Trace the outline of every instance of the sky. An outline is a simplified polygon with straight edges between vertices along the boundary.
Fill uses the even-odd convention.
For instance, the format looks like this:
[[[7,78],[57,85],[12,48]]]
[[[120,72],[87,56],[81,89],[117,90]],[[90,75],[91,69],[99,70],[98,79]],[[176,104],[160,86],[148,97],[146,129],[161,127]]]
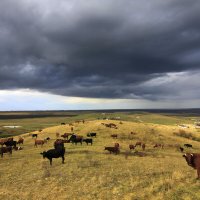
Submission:
[[[167,0],[163,1],[157,0],[86,0],[60,0],[0,0],[0,110],[57,110],[102,109],[167,108],[191,108],[200,107],[200,15],[200,0]]]

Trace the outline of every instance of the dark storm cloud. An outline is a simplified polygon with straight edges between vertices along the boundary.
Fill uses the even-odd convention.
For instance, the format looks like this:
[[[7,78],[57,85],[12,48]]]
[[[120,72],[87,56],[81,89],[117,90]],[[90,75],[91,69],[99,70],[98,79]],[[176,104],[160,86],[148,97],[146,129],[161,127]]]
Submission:
[[[195,0],[169,0],[165,1],[155,0],[150,1],[142,0],[138,1],[124,0],[105,0],[101,1],[93,0],[88,0],[86,5],[85,0],[60,0],[56,1],[50,0],[38,1],[28,0],[0,0],[0,89],[10,89],[27,88],[70,96],[109,98],[134,98],[159,99],[165,96],[169,96],[177,93],[176,85],[171,89],[165,84],[156,83],[159,77],[168,77],[168,73],[173,73],[198,70],[200,62],[200,11],[200,2]],[[155,80],[153,85],[149,84],[150,80]],[[176,78],[181,80],[181,75]]]

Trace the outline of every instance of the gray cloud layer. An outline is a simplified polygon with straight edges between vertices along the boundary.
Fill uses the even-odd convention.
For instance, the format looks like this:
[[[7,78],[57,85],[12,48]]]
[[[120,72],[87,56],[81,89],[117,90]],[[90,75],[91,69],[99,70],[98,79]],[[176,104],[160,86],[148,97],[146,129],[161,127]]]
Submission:
[[[178,76],[170,82],[159,83],[159,78],[168,79],[170,73],[187,72],[183,75],[188,77],[191,73],[199,73],[200,55],[200,2],[196,0],[169,0],[165,1],[155,0],[150,1],[144,0],[90,0],[86,1],[82,0],[45,0],[41,1],[27,0],[0,0],[0,89],[29,88],[69,96],[108,98],[136,98],[157,99],[178,96],[177,92],[189,82],[182,80],[182,76]],[[196,85],[190,85],[189,89],[196,89]]]

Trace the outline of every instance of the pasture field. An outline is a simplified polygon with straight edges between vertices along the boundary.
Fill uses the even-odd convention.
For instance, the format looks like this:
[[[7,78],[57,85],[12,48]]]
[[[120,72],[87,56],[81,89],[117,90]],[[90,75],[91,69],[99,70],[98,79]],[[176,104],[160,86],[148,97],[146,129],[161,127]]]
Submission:
[[[193,145],[193,149],[185,149],[186,152],[200,152],[200,132],[193,126],[194,120],[198,120],[198,116],[138,112],[138,113],[123,112],[109,113],[103,114],[99,112],[73,112],[68,115],[65,113],[52,115],[40,116],[12,119],[8,117],[0,120],[1,131],[6,130],[1,136],[9,136],[13,135],[17,141],[19,135],[23,136],[25,141],[23,145],[21,145],[24,149],[20,151],[13,151],[12,157],[7,153],[0,160],[0,199],[6,199],[10,200],[17,199],[23,200],[34,199],[56,199],[63,200],[65,199],[74,200],[78,199],[83,200],[105,199],[128,200],[166,200],[174,200],[189,199],[196,200],[200,199],[200,180],[196,179],[197,175],[195,170],[188,166],[179,149],[185,143],[189,143]],[[85,119],[86,123],[74,123],[74,132],[85,137],[90,132],[97,132],[97,137],[93,138],[94,142],[92,146],[83,143],[83,145],[77,144],[65,143],[66,152],[65,157],[65,164],[61,164],[61,158],[53,159],[53,164],[51,167],[47,159],[43,159],[40,153],[46,150],[53,148],[53,144],[56,138],[56,131],[61,134],[71,131],[69,124],[59,125],[63,122],[68,123],[80,119]],[[39,133],[38,139],[51,138],[49,142],[42,147],[34,147],[34,140],[31,136],[32,133]],[[120,155],[111,154],[103,149],[106,146],[113,146],[115,142],[120,144]],[[135,150],[129,151],[129,144],[134,144],[138,141],[144,142],[146,146],[145,152],[138,146]],[[23,127],[21,134],[19,129],[11,129],[3,128],[4,125],[19,125]],[[115,123],[119,129],[108,128],[100,123]],[[154,143],[159,143],[164,144],[164,148],[153,148]],[[177,124],[186,124],[190,127],[182,130]],[[106,117],[111,118],[120,117],[120,120],[102,120]],[[112,134],[118,134],[118,138],[114,139],[109,136]],[[13,114],[1,113],[0,115],[11,115]],[[37,131],[43,129],[41,133]],[[132,132],[136,134],[129,134]]]

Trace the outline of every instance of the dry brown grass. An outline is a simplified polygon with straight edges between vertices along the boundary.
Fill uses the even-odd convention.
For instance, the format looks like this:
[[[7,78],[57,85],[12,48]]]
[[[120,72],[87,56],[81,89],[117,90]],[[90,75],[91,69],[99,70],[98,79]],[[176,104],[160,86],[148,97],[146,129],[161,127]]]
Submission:
[[[24,151],[14,152],[12,156],[6,155],[0,161],[0,199],[18,199],[22,200],[33,199],[60,199],[78,199],[82,200],[91,199],[126,199],[130,200],[151,199],[171,199],[175,200],[184,199],[200,199],[200,181],[196,180],[196,172],[187,165],[180,152],[174,147],[167,147],[163,149],[153,149],[153,143],[174,144],[192,143],[195,152],[199,152],[199,143],[191,140],[174,135],[173,132],[179,130],[175,126],[157,125],[149,123],[137,123],[125,121],[121,124],[117,121],[111,121],[118,125],[119,129],[111,129],[101,125],[102,120],[97,120],[75,125],[75,132],[84,136],[89,132],[97,132],[97,138],[94,138],[94,146],[84,144],[80,145],[65,144],[66,150],[65,164],[61,164],[61,159],[54,159],[51,167],[48,160],[44,160],[39,153],[53,147],[53,143],[56,138],[55,132],[63,133],[71,131],[69,126],[57,126],[44,129],[38,137],[42,139],[49,136],[51,139],[48,144],[38,148],[34,147],[34,141],[29,134],[25,134]],[[129,151],[128,144],[135,144],[136,141],[141,141],[146,143],[146,149],[142,157],[135,153]],[[104,146],[110,146],[116,142],[120,143],[120,155],[114,155],[104,151]],[[118,139],[111,138],[110,135],[115,133],[119,135]],[[137,146],[136,151],[142,152],[141,148]],[[131,136],[130,134],[131,130],[137,134]]]

